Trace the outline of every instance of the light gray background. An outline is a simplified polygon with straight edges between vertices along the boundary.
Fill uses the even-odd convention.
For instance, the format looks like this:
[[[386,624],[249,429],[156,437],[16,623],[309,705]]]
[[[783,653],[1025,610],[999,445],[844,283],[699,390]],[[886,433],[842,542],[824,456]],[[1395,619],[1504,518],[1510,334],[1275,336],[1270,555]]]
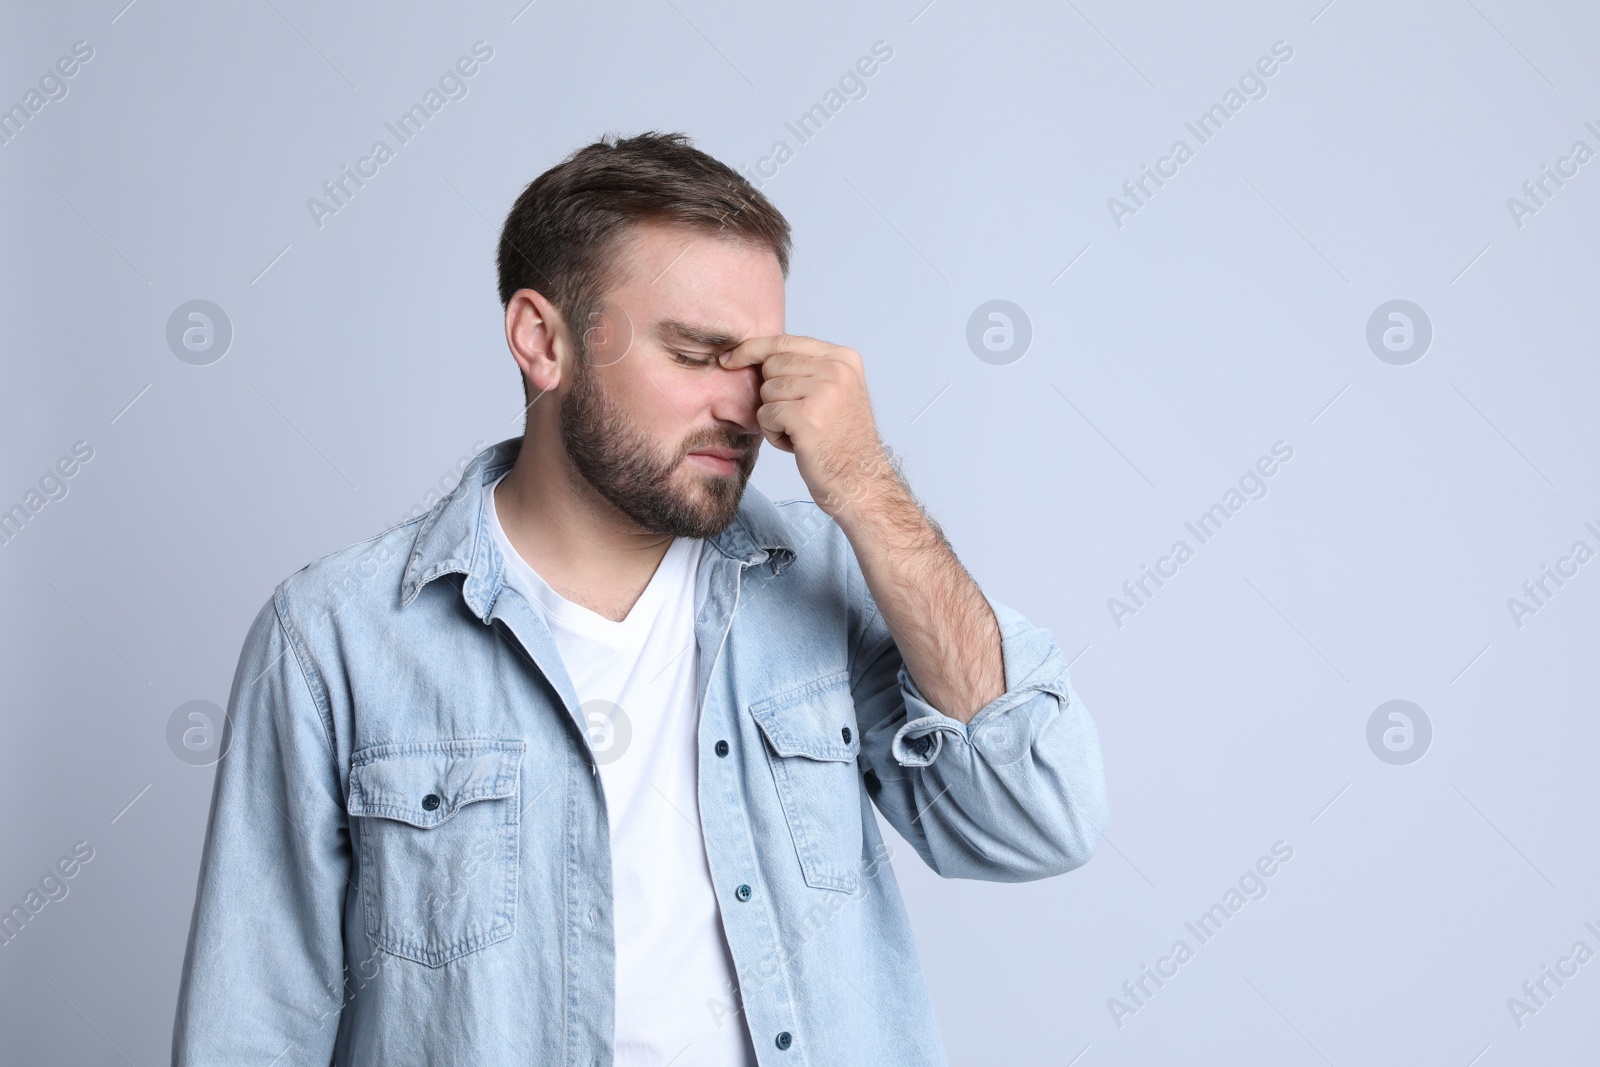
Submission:
[[[502,217],[526,181],[604,131],[682,130],[735,167],[750,166],[879,39],[894,57],[763,187],[796,226],[788,326],[864,353],[882,431],[985,591],[1056,632],[1102,735],[1112,812],[1109,840],[1084,870],[1020,887],[941,881],[890,837],[953,1064],[1541,1064],[1576,1061],[1600,1035],[1600,961],[1590,962],[1519,1030],[1505,1001],[1600,923],[1594,655],[1600,564],[1592,561],[1519,629],[1505,602],[1600,522],[1593,320],[1599,159],[1517,227],[1505,201],[1600,123],[1596,17],[1585,5],[1476,0],[1207,5],[902,3],[771,6],[688,0],[585,6],[559,0],[421,6],[115,1],[7,7],[0,30],[0,105],[15,102],[79,39],[95,56],[0,154],[1,507],[11,507],[79,439],[96,455],[0,554],[3,593],[0,905],[8,909],[79,839],[96,855],[0,955],[0,1059],[21,1065],[164,1062],[212,779],[167,749],[168,715],[193,698],[224,702],[245,628],[278,581],[311,559],[392,525],[471,449],[518,433],[519,394],[494,292],[493,249]],[[317,229],[305,204],[480,38],[495,57],[339,214]],[[1115,626],[1106,604],[1279,439],[1294,457],[1136,616]],[[1119,230],[1105,202],[1156,158],[1278,40],[1295,53],[1218,135]],[[1120,1029],[1107,1006],[1255,861],[1281,839],[1295,857]],[[164,342],[170,312],[197,297],[224,307],[236,333],[225,359],[202,368],[179,361]],[[1032,348],[1010,366],[980,362],[965,344],[967,316],[989,299],[1014,300],[1032,320]],[[1425,308],[1435,339],[1420,362],[1392,367],[1367,348],[1367,316],[1396,297]],[[1391,767],[1367,748],[1368,715],[1396,697],[1425,708],[1435,737],[1420,762]],[[791,461],[767,448],[755,483],[776,497],[802,491]]]

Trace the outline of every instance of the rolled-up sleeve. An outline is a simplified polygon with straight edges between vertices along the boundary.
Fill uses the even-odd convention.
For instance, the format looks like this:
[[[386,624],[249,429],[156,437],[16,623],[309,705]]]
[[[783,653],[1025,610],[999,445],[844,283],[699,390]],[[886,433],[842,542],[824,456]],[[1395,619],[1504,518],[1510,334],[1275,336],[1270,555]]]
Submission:
[[[910,676],[882,616],[870,606],[852,660],[852,688],[862,733],[861,759],[870,795],[883,815],[940,876],[998,881],[1027,881],[1067,872],[1089,861],[1106,827],[1108,812],[1099,739],[1092,718],[1071,685],[1065,660],[1053,636],[1014,610],[989,600],[1000,626],[1006,690],[965,723],[941,712],[925,699]]]

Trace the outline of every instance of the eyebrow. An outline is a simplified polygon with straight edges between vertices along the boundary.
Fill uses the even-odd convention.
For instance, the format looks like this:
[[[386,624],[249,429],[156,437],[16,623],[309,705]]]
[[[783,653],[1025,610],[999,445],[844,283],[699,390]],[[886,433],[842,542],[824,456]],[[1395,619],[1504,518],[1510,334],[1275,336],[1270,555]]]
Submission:
[[[706,325],[685,322],[668,318],[657,323],[656,332],[661,339],[712,348],[728,348],[739,344],[739,339]]]

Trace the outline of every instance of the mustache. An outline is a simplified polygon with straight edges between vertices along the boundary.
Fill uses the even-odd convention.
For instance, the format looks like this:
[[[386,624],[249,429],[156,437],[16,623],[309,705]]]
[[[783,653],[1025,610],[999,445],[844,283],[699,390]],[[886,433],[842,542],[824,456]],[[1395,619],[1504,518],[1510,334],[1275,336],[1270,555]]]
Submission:
[[[685,459],[690,452],[707,447],[722,447],[745,450],[747,459],[753,454],[763,439],[761,434],[745,432],[723,427],[715,427],[688,439],[679,447],[678,460]]]

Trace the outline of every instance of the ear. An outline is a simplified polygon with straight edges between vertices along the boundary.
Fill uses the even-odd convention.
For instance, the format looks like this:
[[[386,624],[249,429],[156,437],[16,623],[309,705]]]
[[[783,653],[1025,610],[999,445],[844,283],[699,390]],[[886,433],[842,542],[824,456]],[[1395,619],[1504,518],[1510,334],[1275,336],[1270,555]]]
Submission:
[[[530,390],[536,395],[555,390],[571,377],[566,373],[571,367],[574,353],[569,334],[559,311],[543,295],[532,289],[522,289],[512,295],[505,312],[505,327],[508,346]]]

